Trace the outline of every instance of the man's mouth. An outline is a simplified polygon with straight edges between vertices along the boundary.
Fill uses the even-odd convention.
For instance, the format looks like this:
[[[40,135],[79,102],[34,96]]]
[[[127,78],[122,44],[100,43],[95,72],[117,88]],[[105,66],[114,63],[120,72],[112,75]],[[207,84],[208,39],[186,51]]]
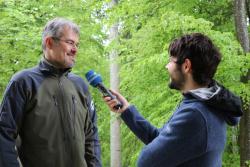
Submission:
[[[73,62],[75,62],[75,55],[70,53],[66,53],[66,55],[67,59]]]
[[[75,55],[70,53],[67,53],[66,55],[74,59],[75,57]]]

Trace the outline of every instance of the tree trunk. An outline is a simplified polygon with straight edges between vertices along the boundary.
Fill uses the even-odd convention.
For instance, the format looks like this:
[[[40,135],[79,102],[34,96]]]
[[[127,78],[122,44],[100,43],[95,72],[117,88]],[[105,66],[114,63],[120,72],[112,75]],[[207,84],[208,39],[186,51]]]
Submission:
[[[121,121],[119,117],[117,117],[117,115],[111,112],[110,131],[110,138],[111,162],[111,167],[120,167],[122,166],[121,159],[121,146],[120,131],[120,127]],[[110,77],[111,89],[116,90],[114,91],[119,91],[119,66],[117,61],[118,57],[118,53],[117,50],[113,50],[110,54]],[[111,27],[109,37],[110,42],[114,40],[117,40],[118,34],[118,24],[115,24]],[[112,0],[111,5],[111,7],[118,4],[118,0]]]
[[[244,115],[241,120],[240,125],[240,161],[241,167],[249,167],[249,164],[247,166],[247,162],[246,164],[247,160],[248,162],[249,163],[250,159],[250,128],[250,107],[247,108],[249,109],[244,110]]]
[[[234,1],[235,11],[235,24],[237,37],[245,53],[249,52],[250,49],[249,44],[249,39],[247,25],[247,21],[246,0],[236,0]],[[250,157],[250,105],[248,104],[243,105],[245,106],[249,106],[244,109],[244,113],[240,123],[240,159],[241,167],[248,167],[247,162],[248,161],[249,163]],[[241,77],[242,81],[246,83],[249,79],[250,73],[249,70],[247,75]]]
[[[249,52],[249,40],[247,26],[246,8],[246,1],[244,0],[236,0],[234,1],[235,11],[235,24],[237,36],[238,39],[245,52]]]
[[[117,115],[111,112],[111,123],[110,127],[111,143],[111,167],[121,167],[121,148],[120,131],[120,127],[121,121],[119,117],[117,117]],[[110,69],[111,79],[110,77],[111,84],[111,88],[116,91],[120,90],[119,89],[119,67],[115,60],[117,57],[117,53],[116,51],[112,51],[112,52],[110,55],[111,64],[110,65]]]

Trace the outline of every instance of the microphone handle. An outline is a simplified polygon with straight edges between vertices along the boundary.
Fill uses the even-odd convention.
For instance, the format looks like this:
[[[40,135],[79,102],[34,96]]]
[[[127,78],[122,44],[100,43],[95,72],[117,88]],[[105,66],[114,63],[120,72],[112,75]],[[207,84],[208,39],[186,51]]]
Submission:
[[[112,94],[102,83],[100,83],[96,86],[103,95],[103,96],[107,97],[105,96],[111,97],[111,99],[115,99],[117,98],[113,95]],[[114,105],[114,109],[118,110],[119,109],[123,107],[122,103],[118,101],[118,103],[115,107]]]

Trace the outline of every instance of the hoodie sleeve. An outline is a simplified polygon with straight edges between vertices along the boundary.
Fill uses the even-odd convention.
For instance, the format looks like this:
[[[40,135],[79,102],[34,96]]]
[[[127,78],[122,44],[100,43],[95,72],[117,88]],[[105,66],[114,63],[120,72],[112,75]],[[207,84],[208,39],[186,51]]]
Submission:
[[[121,117],[126,124],[135,135],[145,144],[147,144],[151,142],[154,138],[158,136],[159,132],[157,128],[153,126],[146,120],[141,116],[135,107],[136,106],[129,106],[128,109],[121,114]]]
[[[155,134],[155,138],[147,143],[141,152],[137,164],[138,167],[160,167],[166,164],[169,166],[177,166],[193,158],[202,154],[206,149],[206,144],[201,144],[205,142],[207,137],[205,121],[202,115],[198,111],[192,110],[184,110],[180,111],[174,115],[168,123],[164,125],[159,134],[155,133],[156,129],[147,126],[150,124],[146,123],[141,126],[141,122],[144,122],[144,120],[139,120],[135,109],[128,112],[130,113],[125,113],[127,118],[126,118],[126,123],[135,134],[139,134],[145,137],[141,131],[144,129],[146,134]],[[140,128],[146,125],[148,128]]]
[[[17,167],[19,166],[18,159],[17,161],[18,156],[16,148],[15,140],[18,134],[18,127],[20,120],[22,114],[24,109],[26,99],[25,96],[24,86],[20,83],[15,81],[11,81],[6,89],[0,110],[0,166],[13,167]]]

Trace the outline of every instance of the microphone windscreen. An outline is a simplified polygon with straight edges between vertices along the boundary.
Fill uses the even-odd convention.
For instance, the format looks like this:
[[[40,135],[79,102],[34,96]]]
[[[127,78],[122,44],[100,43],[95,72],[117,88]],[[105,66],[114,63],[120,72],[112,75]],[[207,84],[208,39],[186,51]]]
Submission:
[[[92,70],[88,71],[85,75],[85,76],[87,80],[91,86],[95,87],[99,84],[102,83],[102,79],[99,73],[98,75],[96,72],[93,71],[95,70]]]

